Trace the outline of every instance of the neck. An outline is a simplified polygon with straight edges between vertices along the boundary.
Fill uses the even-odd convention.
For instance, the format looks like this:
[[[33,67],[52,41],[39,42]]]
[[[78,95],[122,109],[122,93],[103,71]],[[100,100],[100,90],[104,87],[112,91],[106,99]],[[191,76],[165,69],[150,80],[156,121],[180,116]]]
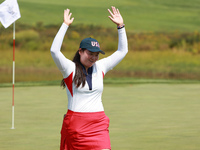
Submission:
[[[84,71],[86,75],[91,74],[93,70],[93,67],[86,67],[82,64],[81,64]]]
[[[88,67],[86,67],[84,66],[87,73],[88,73]]]
[[[85,71],[88,72],[88,67],[86,67],[81,63],[82,66]]]

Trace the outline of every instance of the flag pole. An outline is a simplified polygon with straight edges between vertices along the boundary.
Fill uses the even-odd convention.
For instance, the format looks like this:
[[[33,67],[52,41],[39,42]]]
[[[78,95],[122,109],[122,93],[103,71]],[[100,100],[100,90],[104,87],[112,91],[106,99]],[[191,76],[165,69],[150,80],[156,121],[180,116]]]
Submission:
[[[13,83],[12,90],[12,125],[11,129],[15,129],[14,126],[14,93],[15,79],[15,21],[13,24],[13,72],[12,85]]]

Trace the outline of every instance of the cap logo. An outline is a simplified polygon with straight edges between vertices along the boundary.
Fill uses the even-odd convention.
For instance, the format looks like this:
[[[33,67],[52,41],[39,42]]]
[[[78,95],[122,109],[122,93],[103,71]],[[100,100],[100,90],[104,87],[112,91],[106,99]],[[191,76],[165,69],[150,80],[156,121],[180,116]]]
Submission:
[[[94,47],[95,45],[95,47],[99,47],[100,49],[100,47],[99,43],[95,41],[91,41],[91,45]]]

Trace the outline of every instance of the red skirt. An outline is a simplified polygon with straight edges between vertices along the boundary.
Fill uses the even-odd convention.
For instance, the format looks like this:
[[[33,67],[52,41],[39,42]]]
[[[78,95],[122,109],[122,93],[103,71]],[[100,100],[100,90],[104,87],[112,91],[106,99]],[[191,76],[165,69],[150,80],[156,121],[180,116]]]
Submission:
[[[69,110],[64,118],[62,127],[61,132],[61,139],[60,150],[96,150],[107,149],[111,149],[111,147],[109,133],[108,126],[109,128],[109,118],[105,115],[104,111],[100,112],[89,113],[81,112],[74,112]]]

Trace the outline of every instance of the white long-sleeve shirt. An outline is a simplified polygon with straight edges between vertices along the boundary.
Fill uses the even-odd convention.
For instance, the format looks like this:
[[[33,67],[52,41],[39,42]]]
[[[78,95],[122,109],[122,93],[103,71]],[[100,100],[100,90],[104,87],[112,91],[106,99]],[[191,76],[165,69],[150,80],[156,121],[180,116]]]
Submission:
[[[62,43],[66,32],[68,28],[68,26],[64,23],[63,23],[55,37],[50,50],[54,61],[61,72],[63,76],[66,86],[66,90],[68,98],[68,109],[72,111],[79,112],[95,112],[104,111],[103,105],[102,103],[103,81],[104,75],[110,70],[114,67],[124,58],[128,51],[128,45],[127,38],[125,30],[125,28],[119,29],[118,30],[118,50],[116,51],[111,55],[105,58],[99,60],[93,65],[92,80],[92,90],[89,90],[89,87],[87,82],[86,82],[84,87],[81,86],[77,88],[76,87],[73,81],[75,74],[75,67],[76,67],[75,63],[68,59],[62,54],[61,49]]]

